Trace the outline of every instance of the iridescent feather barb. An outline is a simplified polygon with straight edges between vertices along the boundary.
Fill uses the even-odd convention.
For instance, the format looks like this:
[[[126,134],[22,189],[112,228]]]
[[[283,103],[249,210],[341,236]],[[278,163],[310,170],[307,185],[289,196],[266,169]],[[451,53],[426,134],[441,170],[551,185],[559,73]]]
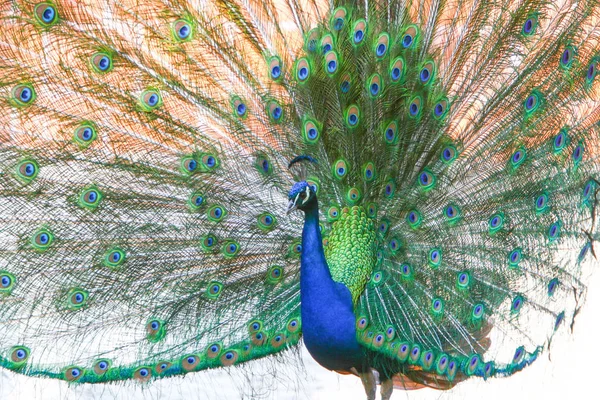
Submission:
[[[555,331],[571,325],[585,298],[584,267],[595,262],[598,233],[597,197],[600,187],[598,87],[600,6],[594,1],[376,1],[372,2],[222,1],[206,2],[7,2],[0,5],[0,365],[18,373],[62,379],[73,383],[142,382],[237,364],[296,348],[302,336],[314,359],[329,369],[361,376],[369,399],[374,397],[373,369],[378,371],[384,399],[396,388],[449,388],[472,377],[510,376],[536,360],[549,347]],[[286,217],[286,206],[304,211],[304,224],[296,212]]]

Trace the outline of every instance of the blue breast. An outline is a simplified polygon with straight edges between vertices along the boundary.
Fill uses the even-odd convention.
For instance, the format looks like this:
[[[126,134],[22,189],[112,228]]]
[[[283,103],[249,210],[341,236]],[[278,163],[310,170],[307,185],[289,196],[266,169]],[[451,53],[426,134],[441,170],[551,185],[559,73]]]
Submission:
[[[304,342],[312,357],[324,367],[333,370],[342,370],[347,371],[353,367],[360,371],[363,369],[363,351],[356,338],[356,320],[353,310],[352,298],[349,289],[341,283],[333,281],[324,254],[318,220],[318,210],[306,210],[301,259],[301,311]]]

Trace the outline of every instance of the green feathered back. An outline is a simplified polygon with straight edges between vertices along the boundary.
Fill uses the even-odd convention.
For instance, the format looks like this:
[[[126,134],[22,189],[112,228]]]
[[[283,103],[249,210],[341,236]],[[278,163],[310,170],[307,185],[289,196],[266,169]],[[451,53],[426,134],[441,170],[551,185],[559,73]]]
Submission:
[[[300,215],[286,215],[287,192],[295,180],[306,179],[318,192],[326,256],[334,279],[349,286],[354,299],[359,341],[369,350],[370,364],[380,370],[403,374],[409,382],[445,389],[469,376],[509,375],[532,362],[550,342],[554,331],[572,322],[585,293],[580,267],[595,258],[593,244],[597,239],[596,198],[599,185],[597,92],[598,4],[594,1],[567,1],[559,5],[537,1],[333,2],[241,2],[225,0],[199,4],[182,2],[106,3],[73,6],[70,2],[16,2],[0,6],[0,246],[0,365],[18,372],[89,383],[135,379],[140,381],[240,363],[294,347],[301,340],[299,261],[302,247]],[[307,154],[319,161],[298,173],[287,169],[289,160]]]

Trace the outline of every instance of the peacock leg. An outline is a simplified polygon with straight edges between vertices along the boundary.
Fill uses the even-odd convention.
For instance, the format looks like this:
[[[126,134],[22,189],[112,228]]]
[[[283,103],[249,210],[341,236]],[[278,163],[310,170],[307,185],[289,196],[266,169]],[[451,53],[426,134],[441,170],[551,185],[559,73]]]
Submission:
[[[367,400],[375,400],[376,394],[377,385],[376,384],[376,380],[372,369],[368,368],[365,372],[359,374],[366,392],[367,396]]]
[[[380,388],[381,396],[382,400],[388,400],[390,399],[394,389],[393,381],[390,377],[390,379],[382,380],[381,385],[381,390]]]

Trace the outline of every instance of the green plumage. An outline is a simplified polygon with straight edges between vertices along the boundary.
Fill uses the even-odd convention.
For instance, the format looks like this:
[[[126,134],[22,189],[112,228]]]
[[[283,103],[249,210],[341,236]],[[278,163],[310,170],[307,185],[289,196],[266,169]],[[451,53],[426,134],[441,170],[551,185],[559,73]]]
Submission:
[[[371,277],[376,260],[376,250],[377,246],[373,221],[369,219],[362,208],[356,206],[349,209],[344,207],[338,220],[332,224],[331,236],[329,236],[325,254],[333,280],[344,284],[349,288],[355,303],[362,293],[367,282]]]
[[[0,365],[20,373],[86,383],[152,379],[242,363],[296,346],[301,339],[300,299],[301,217],[286,214],[287,193],[294,181],[306,180],[318,197],[325,255],[334,281],[347,285],[353,299],[358,342],[366,349],[366,365],[394,376],[396,385],[446,389],[471,376],[510,375],[532,362],[550,344],[554,331],[573,321],[586,289],[582,267],[595,260],[594,243],[598,239],[597,198],[600,177],[597,86],[598,2],[570,0],[559,5],[532,0],[489,2],[451,1],[295,2],[244,2],[221,0],[197,5],[184,2],[98,3],[75,8],[68,2],[11,2],[0,6]],[[290,170],[288,162],[301,154],[318,160]]]

